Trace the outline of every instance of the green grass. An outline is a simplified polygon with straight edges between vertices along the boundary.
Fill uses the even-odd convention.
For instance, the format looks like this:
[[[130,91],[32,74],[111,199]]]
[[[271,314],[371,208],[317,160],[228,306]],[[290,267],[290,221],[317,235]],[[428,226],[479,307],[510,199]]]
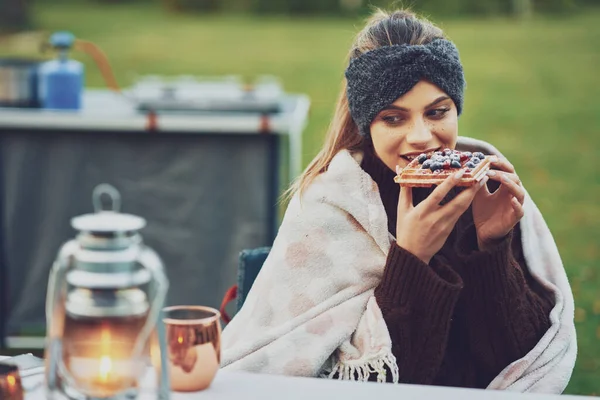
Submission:
[[[460,134],[488,140],[502,150],[515,165],[525,185],[543,213],[558,245],[575,293],[580,351],[576,368],[567,392],[578,394],[600,393],[600,277],[596,269],[599,265],[600,179],[598,158],[600,143],[600,75],[597,67],[600,63],[600,9],[562,19],[537,19],[523,23],[505,20],[446,20],[442,25],[460,48],[468,82],[465,111],[460,120]],[[281,78],[287,91],[307,93],[312,99],[310,122],[304,137],[304,163],[308,162],[321,145],[342,77],[346,51],[361,22],[341,19],[292,19],[231,16],[165,15],[159,10],[139,5],[103,6],[47,3],[36,7],[37,22],[46,30],[66,29],[101,46],[109,56],[120,83],[125,86],[131,83],[136,74],[186,74],[207,75],[238,74],[250,79],[261,74],[274,74]],[[102,81],[96,68],[84,57],[88,86],[102,86]],[[11,51],[0,43],[0,53]]]

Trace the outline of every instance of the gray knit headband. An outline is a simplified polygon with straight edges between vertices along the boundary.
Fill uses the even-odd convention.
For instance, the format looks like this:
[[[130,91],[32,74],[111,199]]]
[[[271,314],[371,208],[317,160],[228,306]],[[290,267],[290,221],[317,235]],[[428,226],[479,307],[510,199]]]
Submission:
[[[462,110],[465,82],[464,75],[457,48],[452,42],[444,39],[437,39],[425,45],[399,45],[385,46],[365,53],[351,60],[345,74],[347,81],[347,96],[351,115],[357,125],[362,136],[368,136],[371,123],[381,110],[412,89],[423,78],[428,80],[440,88],[455,102],[459,116]]]

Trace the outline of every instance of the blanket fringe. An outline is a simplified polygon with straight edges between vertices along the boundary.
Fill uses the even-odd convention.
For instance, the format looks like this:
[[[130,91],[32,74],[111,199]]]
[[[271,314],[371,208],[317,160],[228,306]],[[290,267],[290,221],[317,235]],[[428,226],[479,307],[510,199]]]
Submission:
[[[386,365],[392,374],[392,383],[399,383],[399,372],[395,357],[391,352],[388,352],[380,357],[363,362],[358,361],[346,362],[338,360],[333,366],[331,370],[325,372],[320,376],[332,379],[358,381],[367,381],[372,373],[377,373],[377,382],[386,382],[387,374]]]

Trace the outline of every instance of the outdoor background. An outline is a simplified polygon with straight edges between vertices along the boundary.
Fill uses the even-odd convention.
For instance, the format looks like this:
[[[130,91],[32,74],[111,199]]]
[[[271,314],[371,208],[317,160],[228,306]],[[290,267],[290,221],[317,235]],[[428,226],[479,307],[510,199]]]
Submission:
[[[575,294],[579,350],[578,362],[567,392],[575,394],[600,394],[600,285],[599,262],[600,182],[598,150],[600,143],[600,0],[554,0],[415,0],[404,4],[424,13],[443,28],[460,49],[468,84],[464,112],[460,119],[460,134],[483,139],[495,144],[514,164],[524,184],[544,215],[556,240]],[[240,75],[250,81],[259,74],[272,74],[281,78],[286,91],[307,93],[312,101],[310,120],[304,135],[304,166],[314,156],[322,143],[342,78],[346,53],[354,35],[361,27],[369,8],[366,1],[352,0],[38,0],[33,3],[23,0],[0,0],[0,54],[38,55],[39,42],[47,32],[65,29],[100,46],[107,54],[121,86],[129,86],[137,76],[147,74]],[[91,88],[104,86],[99,71],[89,58],[75,54],[86,66],[86,85]],[[386,7],[390,2],[378,0],[377,5]]]

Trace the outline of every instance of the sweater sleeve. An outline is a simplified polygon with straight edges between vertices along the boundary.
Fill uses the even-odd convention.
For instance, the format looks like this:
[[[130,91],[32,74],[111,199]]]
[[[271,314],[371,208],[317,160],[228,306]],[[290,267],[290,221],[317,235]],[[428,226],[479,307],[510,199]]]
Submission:
[[[480,381],[487,384],[509,364],[525,355],[533,348],[550,326],[549,315],[554,303],[547,291],[529,275],[521,247],[519,226],[492,248],[485,251],[470,251],[466,249],[478,249],[475,228],[471,226],[458,241],[458,252],[464,259],[463,269],[460,273],[465,286],[461,299],[461,306],[464,310],[467,321],[476,322],[465,325],[470,339],[471,353],[474,358]]]
[[[401,382],[417,384],[431,384],[437,375],[445,353],[454,308],[462,288],[462,282],[459,275],[446,265],[433,258],[429,266],[409,252],[394,244],[388,256],[382,280],[375,290],[375,296],[381,310],[392,340],[392,351],[396,358]]]

